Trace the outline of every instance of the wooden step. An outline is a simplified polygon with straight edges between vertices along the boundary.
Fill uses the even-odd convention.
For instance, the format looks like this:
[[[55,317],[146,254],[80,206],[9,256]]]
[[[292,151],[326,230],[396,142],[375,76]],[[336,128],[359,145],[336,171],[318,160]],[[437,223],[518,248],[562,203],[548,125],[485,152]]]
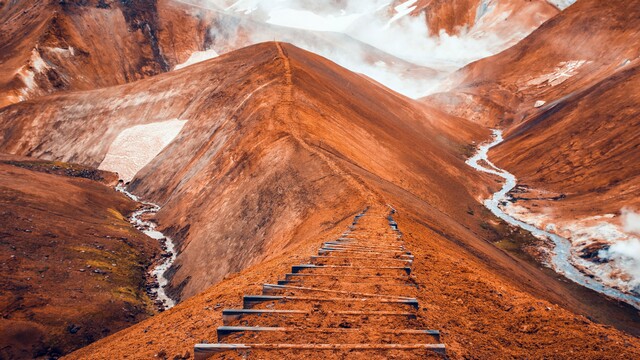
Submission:
[[[339,274],[305,273],[288,273],[284,275],[286,280],[313,279],[321,279],[325,278],[329,281],[342,281],[340,280],[349,281],[352,279],[361,280],[376,281],[380,280],[389,281],[408,281],[412,278],[405,273],[401,273],[395,276],[393,275],[376,275],[348,274]]]
[[[356,248],[372,250],[387,250],[404,251],[406,250],[403,244],[392,245],[372,244],[367,244],[359,242],[346,242],[335,241],[331,242],[324,242],[321,247],[333,247]]]
[[[322,246],[317,252],[339,252],[350,253],[373,254],[382,254],[388,256],[399,254],[407,254],[411,255],[409,251],[403,250],[381,250],[361,248],[354,248],[342,246]]]
[[[411,322],[417,318],[416,313],[409,311],[385,311],[351,310],[327,311],[320,312],[316,311],[260,309],[225,309],[222,314],[223,324],[227,326],[233,325],[252,326],[280,326],[289,327],[293,326],[297,327],[303,325],[307,327],[337,327],[346,322],[371,326],[386,326],[392,323],[397,323],[399,326],[408,327],[410,323],[398,323],[399,319],[405,320]],[[315,313],[322,315],[310,318]]]
[[[396,282],[389,282],[387,283],[378,281],[374,282],[359,281],[355,278],[346,279],[338,278],[334,279],[318,278],[297,278],[299,279],[285,280],[278,280],[278,285],[290,285],[297,286],[304,285],[312,287],[320,287],[317,285],[326,285],[332,288],[346,286],[376,286],[396,288],[418,288],[417,284],[408,282],[405,280],[399,280]]]
[[[312,271],[316,270],[321,271],[336,271],[340,272],[345,271],[349,271],[361,273],[384,273],[403,272],[410,276],[411,271],[411,267],[386,267],[364,266],[350,266],[328,265],[301,264],[292,266],[292,273],[297,273],[303,271]]]
[[[298,296],[263,295],[245,295],[243,298],[243,308],[248,309],[252,308],[257,304],[268,302],[305,302],[311,306],[315,303],[322,302],[332,302],[343,303],[363,304],[370,308],[374,306],[374,304],[389,304],[406,305],[418,309],[419,304],[417,299],[413,298],[400,299],[396,298],[375,298],[377,297],[351,298],[329,297],[325,298]]]
[[[409,251],[404,250],[384,250],[378,251],[374,250],[370,250],[352,249],[337,247],[321,247],[317,252],[330,253],[337,253],[354,254],[357,256],[363,256],[362,254],[370,255],[373,254],[377,254],[389,257],[405,257],[414,258],[413,254]]]
[[[194,353],[195,359],[204,359],[208,356],[219,353],[230,351],[267,350],[311,350],[315,351],[334,350],[344,350],[355,351],[378,350],[392,350],[396,351],[411,350],[430,350],[440,354],[446,354],[446,348],[444,344],[284,344],[280,343],[274,344],[224,344],[219,343],[215,344],[197,344],[194,348]]]
[[[411,300],[411,297],[399,296],[391,294],[360,293],[351,291],[327,289],[327,288],[304,287],[300,286],[281,285],[273,284],[263,284],[263,295],[270,295],[279,294],[283,292],[310,292],[335,296],[342,295],[346,298],[355,297],[370,297],[379,298],[398,299]]]
[[[367,257],[330,255],[332,256],[311,256],[310,263],[318,265],[338,265],[361,266],[367,265],[374,266],[386,265],[387,266],[412,266],[414,260],[408,259],[401,259],[375,256]]]
[[[439,332],[432,330],[415,330],[411,329],[393,330],[375,330],[359,328],[318,328],[243,326],[222,326],[217,328],[217,338],[219,343],[231,342],[254,343],[326,343],[330,344],[349,343],[396,343],[400,344],[423,343],[439,343]]]
[[[256,331],[260,332],[263,331],[274,331],[297,332],[308,332],[345,333],[354,332],[362,332],[365,330],[358,328],[351,328],[347,329],[343,328],[296,328],[274,327],[266,327],[254,326],[250,327],[244,326],[219,326],[217,330],[218,337],[227,335],[235,332]],[[439,330],[426,330],[404,329],[397,329],[393,330],[383,330],[379,333],[388,334],[422,334],[439,338],[440,334]]]
[[[291,281],[285,280],[278,280],[278,285],[329,289],[333,290],[348,291],[360,293],[385,294],[391,294],[400,295],[408,297],[416,297],[418,294],[418,288],[412,284],[404,282],[364,282],[334,281],[329,281],[326,279],[300,279]]]

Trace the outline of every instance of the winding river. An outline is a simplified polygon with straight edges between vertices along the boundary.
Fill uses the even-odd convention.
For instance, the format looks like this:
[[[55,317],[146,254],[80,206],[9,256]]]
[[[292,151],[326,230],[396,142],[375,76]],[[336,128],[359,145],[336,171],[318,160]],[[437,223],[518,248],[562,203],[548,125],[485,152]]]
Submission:
[[[156,299],[160,302],[163,309],[167,310],[175,306],[175,301],[168,296],[166,292],[166,287],[168,284],[168,280],[165,276],[165,272],[171,267],[177,256],[174,243],[171,238],[167,237],[161,232],[156,229],[156,223],[142,219],[142,215],[147,214],[155,214],[160,210],[160,206],[149,202],[140,201],[138,197],[130,193],[122,186],[117,186],[116,190],[123,193],[131,199],[141,204],[142,208],[134,212],[130,217],[130,221],[135,227],[146,235],[161,242],[164,238],[164,245],[169,256],[152,270],[151,275],[158,281],[158,287],[151,288],[151,293],[156,295]]]
[[[510,216],[501,209],[500,204],[508,201],[508,193],[517,185],[517,180],[514,175],[494,165],[488,158],[488,151],[503,141],[502,130],[493,130],[494,138],[491,142],[481,145],[475,155],[466,161],[468,165],[479,171],[499,176],[505,180],[502,188],[491,197],[485,200],[484,204],[492,213],[510,224],[528,231],[538,238],[544,237],[550,239],[554,244],[553,254],[550,264],[555,271],[572,281],[587,288],[617,299],[640,309],[640,298],[631,295],[605,285],[587,276],[578,270],[571,262],[571,242],[567,239],[539,228]]]

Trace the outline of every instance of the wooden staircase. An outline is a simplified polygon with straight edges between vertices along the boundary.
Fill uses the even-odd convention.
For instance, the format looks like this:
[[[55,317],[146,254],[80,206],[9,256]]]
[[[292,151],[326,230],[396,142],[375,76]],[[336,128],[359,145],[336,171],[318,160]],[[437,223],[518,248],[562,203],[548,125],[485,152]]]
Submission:
[[[226,309],[222,311],[223,323],[217,330],[217,343],[194,345],[195,359],[220,358],[291,359],[307,358],[338,359],[352,358],[385,359],[442,358],[445,353],[445,345],[441,343],[439,330],[424,329],[424,319],[418,319],[417,312],[419,304],[416,298],[418,292],[425,291],[416,284],[411,275],[414,257],[405,247],[398,225],[393,219],[394,210],[388,213],[375,213],[366,209],[358,214],[349,228],[339,239],[324,243],[316,256],[312,256],[308,264],[295,265],[277,284],[263,284],[262,295],[244,295],[242,309]]]

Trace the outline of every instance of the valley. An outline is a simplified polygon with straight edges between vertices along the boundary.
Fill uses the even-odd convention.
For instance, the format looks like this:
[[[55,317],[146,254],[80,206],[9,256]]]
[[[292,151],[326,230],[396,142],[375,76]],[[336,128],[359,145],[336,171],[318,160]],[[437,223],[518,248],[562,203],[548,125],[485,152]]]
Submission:
[[[513,0],[310,1],[214,0],[77,0],[30,2],[0,1],[0,182],[2,209],[0,275],[6,292],[1,294],[0,358],[79,359],[302,358],[582,358],[640,358],[640,220],[639,122],[640,6],[632,2]]]

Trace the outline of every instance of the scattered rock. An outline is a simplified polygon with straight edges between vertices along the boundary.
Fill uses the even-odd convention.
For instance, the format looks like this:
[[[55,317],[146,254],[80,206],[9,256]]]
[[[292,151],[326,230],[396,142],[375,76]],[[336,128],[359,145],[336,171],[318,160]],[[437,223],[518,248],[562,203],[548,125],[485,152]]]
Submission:
[[[156,357],[163,359],[167,359],[167,352],[163,349],[159,351],[156,355]]]
[[[69,324],[67,328],[68,332],[72,334],[76,334],[81,328],[81,327],[74,324]]]

